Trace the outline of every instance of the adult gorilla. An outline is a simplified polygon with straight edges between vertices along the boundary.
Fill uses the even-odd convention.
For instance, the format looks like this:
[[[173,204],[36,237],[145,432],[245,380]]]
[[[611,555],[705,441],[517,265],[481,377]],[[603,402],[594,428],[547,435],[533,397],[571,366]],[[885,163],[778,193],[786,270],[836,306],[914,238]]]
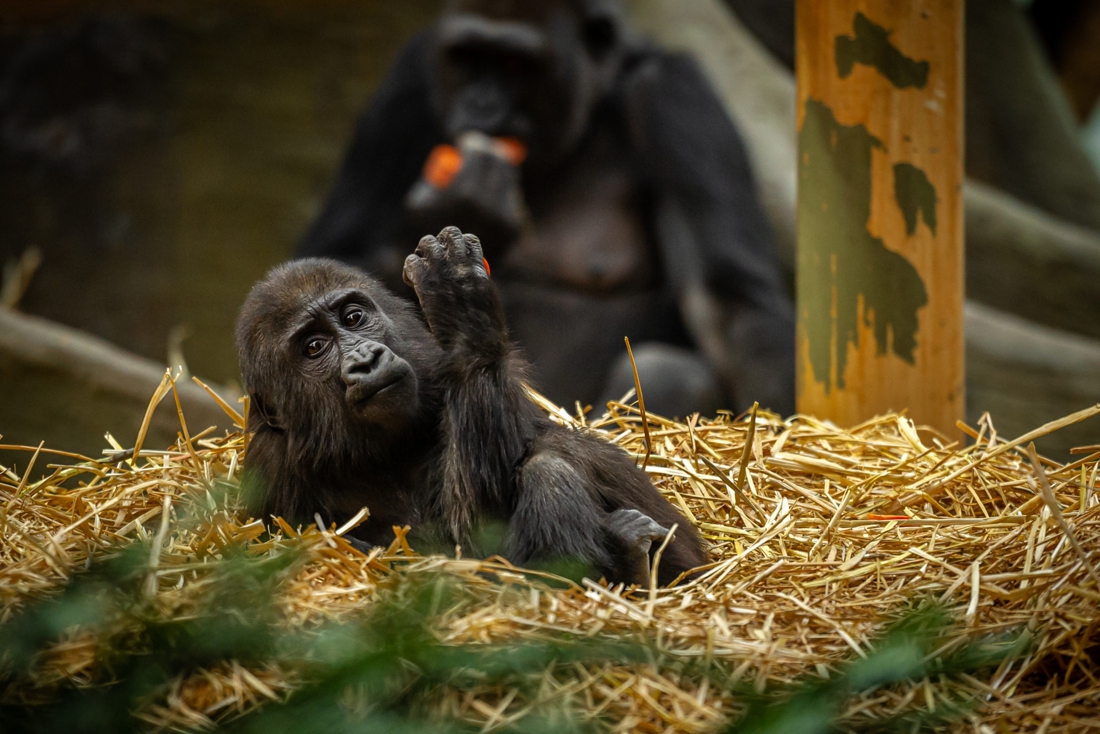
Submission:
[[[481,236],[513,335],[535,367],[534,382],[556,401],[568,404],[618,398],[634,383],[621,345],[624,334],[634,342],[648,408],[671,416],[732,405],[741,410],[755,401],[783,413],[793,411],[793,316],[743,145],[719,101],[692,60],[660,50],[630,33],[614,0],[451,0],[437,25],[410,41],[359,123],[348,156],[327,206],[302,243],[299,255],[336,257],[369,269],[400,293],[405,241],[451,223]]]

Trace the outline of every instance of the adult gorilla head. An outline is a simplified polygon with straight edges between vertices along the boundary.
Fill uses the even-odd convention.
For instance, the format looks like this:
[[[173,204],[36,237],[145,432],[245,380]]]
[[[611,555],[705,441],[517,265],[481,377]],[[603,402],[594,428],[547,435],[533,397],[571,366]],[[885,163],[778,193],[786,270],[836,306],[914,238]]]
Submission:
[[[530,164],[537,167],[554,161],[573,148],[586,129],[594,105],[612,85],[621,64],[625,27],[616,0],[452,0],[444,12],[437,30],[435,54],[435,104],[447,135],[453,139],[470,130],[496,137],[516,137],[527,145]]]
[[[625,28],[616,0],[449,0],[439,22],[407,43],[361,120],[328,205],[298,252],[333,256],[363,265],[402,293],[403,240],[452,225],[477,233],[494,275],[511,334],[535,365],[534,383],[556,401],[600,404],[619,397],[634,380],[621,349],[622,338],[659,347],[641,373],[647,391],[668,399],[654,409],[678,416],[728,403],[742,410],[756,401],[782,412],[794,411],[794,325],[768,226],[757,198],[749,156],[727,112],[697,64],[688,55],[666,51]]]

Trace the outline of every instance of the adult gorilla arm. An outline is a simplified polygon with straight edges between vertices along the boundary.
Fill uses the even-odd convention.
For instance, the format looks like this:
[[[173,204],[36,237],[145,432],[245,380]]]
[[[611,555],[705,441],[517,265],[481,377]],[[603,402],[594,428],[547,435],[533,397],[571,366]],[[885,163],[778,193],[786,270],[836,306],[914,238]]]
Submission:
[[[347,156],[323,211],[299,245],[297,257],[325,256],[355,264],[381,277],[390,288],[400,289],[405,246],[401,244],[405,215],[404,198],[419,176],[424,162],[432,148],[444,139],[431,106],[428,67],[430,32],[423,32],[410,41],[399,54],[386,78],[358,122]]]
[[[629,69],[623,88],[629,129],[642,166],[656,200],[656,226],[661,252],[689,329],[740,410],[755,402],[786,415],[794,412],[794,317],[783,281],[772,236],[757,196],[749,160],[739,135],[696,64],[686,56],[651,51]]]

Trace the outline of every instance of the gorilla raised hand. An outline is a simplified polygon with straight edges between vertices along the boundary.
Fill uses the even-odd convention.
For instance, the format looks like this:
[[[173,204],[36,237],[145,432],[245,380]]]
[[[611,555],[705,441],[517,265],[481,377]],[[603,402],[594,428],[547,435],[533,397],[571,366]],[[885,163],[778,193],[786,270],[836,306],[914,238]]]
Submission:
[[[485,270],[479,240],[449,227],[437,237],[425,237],[404,265],[404,277],[419,297],[427,329],[411,307],[361,271],[328,260],[306,259],[279,266],[254,287],[242,309],[236,329],[241,369],[252,404],[247,468],[260,483],[263,500],[252,509],[258,514],[342,522],[365,505],[371,509],[369,520],[352,533],[362,541],[382,545],[392,539],[392,526],[405,524],[473,550],[480,526],[501,521],[507,528],[505,555],[517,565],[567,557],[589,562],[613,581],[644,582],[653,540],[663,538],[673,523],[679,526],[660,563],[662,584],[706,561],[697,533],[620,449],[592,435],[555,426],[527,400],[522,383],[524,365],[510,345],[496,291]]]

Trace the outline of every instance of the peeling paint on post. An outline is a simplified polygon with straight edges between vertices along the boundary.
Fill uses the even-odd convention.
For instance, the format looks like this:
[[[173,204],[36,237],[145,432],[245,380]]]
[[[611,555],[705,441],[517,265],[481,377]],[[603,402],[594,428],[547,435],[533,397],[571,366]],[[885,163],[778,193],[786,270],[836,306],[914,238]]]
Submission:
[[[964,411],[962,144],[963,0],[798,0],[797,51],[799,156],[798,225],[798,410],[850,426],[887,411],[907,409],[917,424],[928,424],[953,436]]]

